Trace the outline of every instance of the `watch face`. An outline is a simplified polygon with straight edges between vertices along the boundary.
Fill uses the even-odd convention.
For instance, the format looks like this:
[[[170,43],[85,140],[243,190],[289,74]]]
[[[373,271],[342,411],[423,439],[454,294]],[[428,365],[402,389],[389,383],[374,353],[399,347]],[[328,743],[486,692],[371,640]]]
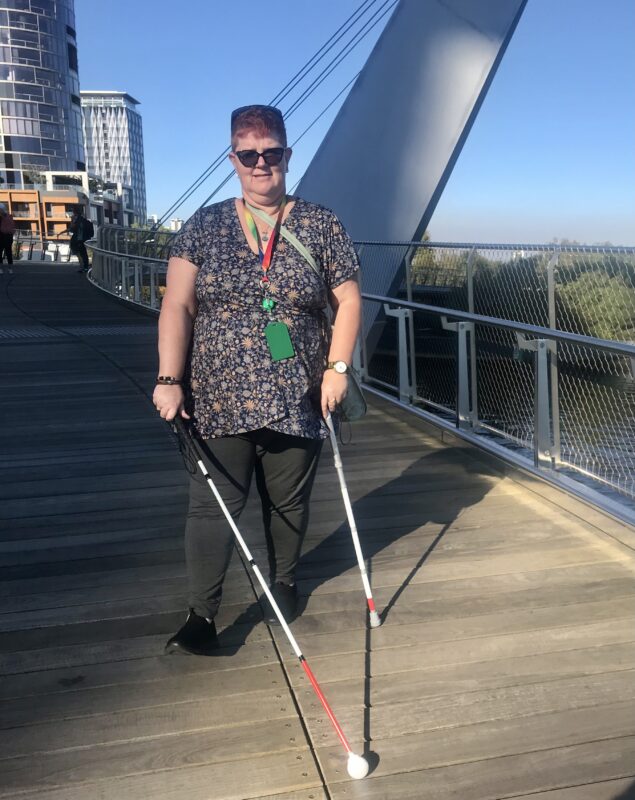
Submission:
[[[347,370],[347,365],[345,362],[341,361],[337,361],[334,363],[334,367],[335,371],[341,374],[345,373]]]

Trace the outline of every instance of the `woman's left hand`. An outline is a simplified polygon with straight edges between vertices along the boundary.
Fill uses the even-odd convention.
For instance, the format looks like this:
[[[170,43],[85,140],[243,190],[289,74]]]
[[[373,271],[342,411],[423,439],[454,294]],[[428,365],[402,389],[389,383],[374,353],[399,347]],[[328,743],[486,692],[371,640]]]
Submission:
[[[333,413],[347,394],[348,384],[348,379],[346,374],[341,374],[332,369],[327,369],[324,374],[323,380],[321,386],[321,408],[323,417],[326,419],[328,412]]]

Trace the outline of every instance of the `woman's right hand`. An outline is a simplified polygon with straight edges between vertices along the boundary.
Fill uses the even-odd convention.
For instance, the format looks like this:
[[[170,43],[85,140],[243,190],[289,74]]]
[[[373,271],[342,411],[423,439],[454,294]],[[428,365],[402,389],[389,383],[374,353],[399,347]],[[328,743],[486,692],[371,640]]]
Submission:
[[[190,419],[190,415],[185,412],[184,401],[185,399],[183,390],[181,386],[177,384],[170,385],[164,384],[156,384],[153,395],[153,403],[164,420],[169,421],[175,418],[177,414],[186,419]]]

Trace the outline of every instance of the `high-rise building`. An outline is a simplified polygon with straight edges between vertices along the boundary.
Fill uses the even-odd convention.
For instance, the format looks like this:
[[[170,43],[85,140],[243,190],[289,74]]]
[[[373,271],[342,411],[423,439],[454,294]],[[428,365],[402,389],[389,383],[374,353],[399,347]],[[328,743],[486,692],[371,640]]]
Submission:
[[[81,99],[88,172],[107,182],[118,183],[131,187],[135,222],[146,224],[146,200],[142,121],[136,107],[140,103],[127,93],[115,91],[81,91]]]
[[[0,0],[0,121],[2,129],[0,153],[0,188],[30,188],[43,183],[43,173],[47,171],[85,170],[85,163],[82,131],[76,36],[74,16],[74,0]]]

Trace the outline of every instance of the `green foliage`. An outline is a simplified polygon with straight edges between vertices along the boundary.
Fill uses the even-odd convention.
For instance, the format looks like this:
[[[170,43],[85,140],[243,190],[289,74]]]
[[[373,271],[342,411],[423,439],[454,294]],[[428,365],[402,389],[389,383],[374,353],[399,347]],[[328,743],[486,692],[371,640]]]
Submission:
[[[560,252],[555,270],[556,325],[559,329],[611,340],[635,340],[635,257],[629,254],[607,253]],[[472,258],[475,313],[549,327],[548,264],[552,253],[544,252],[517,253],[505,261],[487,257],[477,251]],[[447,289],[447,304],[457,308],[462,307],[458,292],[464,291],[466,297],[468,251],[423,247],[414,252],[411,264],[411,282],[424,296],[426,288]]]
[[[632,283],[628,282],[623,274],[611,274],[612,270],[605,272],[584,272],[575,279],[559,286],[557,292],[559,317],[569,318],[570,325],[562,326],[579,333],[606,339],[629,341],[635,339],[635,291]]]

